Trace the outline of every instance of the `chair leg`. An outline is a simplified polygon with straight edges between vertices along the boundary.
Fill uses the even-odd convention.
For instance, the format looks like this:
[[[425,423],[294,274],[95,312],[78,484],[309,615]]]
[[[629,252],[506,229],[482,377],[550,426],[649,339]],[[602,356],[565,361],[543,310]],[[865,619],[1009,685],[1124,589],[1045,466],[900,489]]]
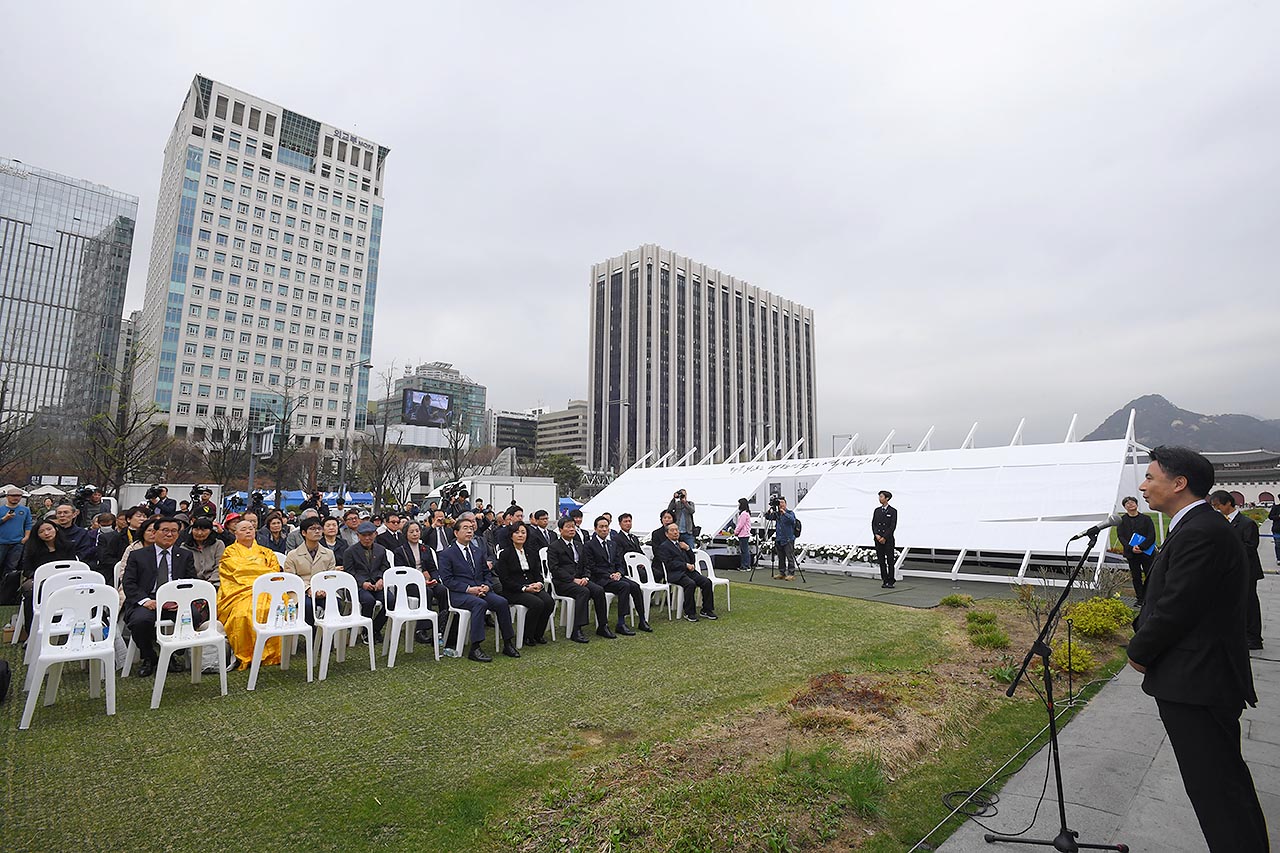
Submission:
[[[281,649],[281,659],[280,668],[283,670],[288,670],[290,666],[292,653],[292,642],[289,642],[290,638],[284,637],[280,637]]]
[[[168,670],[168,666],[172,656],[172,648],[162,647],[160,656],[155,675],[150,709],[154,710],[158,708],[160,704]]]
[[[204,645],[198,645],[189,648],[190,665],[191,673],[191,682],[193,685],[200,684],[202,680],[203,654]]]
[[[320,660],[318,678],[319,681],[324,681],[327,677],[330,653],[333,645],[334,633],[326,627],[321,626],[321,639]]]
[[[63,667],[63,662],[59,662],[52,665],[47,679],[43,704],[47,707],[55,703],[59,688]],[[32,692],[35,692],[34,685]]]
[[[112,659],[103,659],[103,664],[105,672],[106,712],[108,716],[114,716],[116,711],[116,689],[114,662]]]
[[[376,662],[375,645],[373,641],[373,631],[371,623],[366,623],[362,628],[364,631],[368,632],[369,643],[368,643],[371,671],[376,671]],[[357,628],[352,631],[352,636],[356,636],[360,633],[361,628]]]
[[[247,690],[252,691],[255,689],[258,676],[261,665],[266,638],[258,634],[255,644],[251,665],[250,675],[247,687]]]
[[[131,637],[127,647],[124,664],[121,673],[121,678],[128,678],[135,660],[138,655],[138,651],[136,643]]]
[[[47,668],[47,664],[37,662],[30,673],[35,680],[33,688],[29,690],[19,728],[25,730],[29,728],[33,713]],[[111,697],[110,687],[108,696]]]
[[[389,621],[391,630],[384,637],[384,651],[390,649],[387,652],[388,656],[387,667],[393,669],[399,644],[401,632],[403,625],[396,617],[392,617]]]
[[[89,695],[91,699],[97,699],[101,696],[100,671],[101,660],[96,659],[88,659],[84,662],[88,665],[89,681]]]
[[[309,629],[306,632],[300,635],[303,641],[305,648],[307,667],[307,683],[313,682],[314,660],[314,651],[312,643],[312,637]]]
[[[221,696],[227,696],[227,668],[224,664],[226,657],[226,645],[227,641],[224,636],[217,645],[219,654],[218,659],[218,669],[220,677]]]

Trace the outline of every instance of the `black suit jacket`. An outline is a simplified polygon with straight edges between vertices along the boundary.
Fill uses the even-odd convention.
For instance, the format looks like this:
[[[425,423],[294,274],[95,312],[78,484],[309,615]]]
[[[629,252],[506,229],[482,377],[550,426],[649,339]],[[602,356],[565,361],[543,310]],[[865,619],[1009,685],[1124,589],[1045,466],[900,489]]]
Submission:
[[[667,583],[679,583],[686,573],[694,572],[695,557],[693,551],[680,548],[678,543],[665,539],[655,550],[655,560],[665,573]]]
[[[436,553],[423,542],[419,542],[416,546],[406,541],[398,548],[393,553],[397,566],[416,567],[414,553],[415,549],[420,553],[422,563],[421,570],[427,573],[433,579],[438,569]]]
[[[1151,566],[1146,591],[1145,604],[1137,620],[1137,630],[1128,647],[1128,658],[1146,667],[1143,691],[1159,699],[1188,704],[1242,707],[1245,703],[1256,704],[1245,632],[1249,580],[1240,540],[1224,517],[1204,503],[1188,511],[1166,538]]]
[[[535,583],[544,583],[538,553],[526,545],[524,552],[529,567],[527,572],[522,570],[516,548],[508,544],[502,551],[495,564],[494,570],[502,584],[505,594],[518,593],[522,587]]]
[[[621,551],[610,536],[609,547],[607,551],[594,534],[588,540],[585,550],[585,556],[588,570],[593,581],[602,584],[610,582],[610,575],[615,572],[621,573],[625,578],[626,570]]]
[[[1251,519],[1242,512],[1238,512],[1231,522],[1233,529],[1242,542],[1245,558],[1248,568],[1248,575],[1251,580],[1260,580],[1265,578],[1258,551],[1260,540],[1259,526]]]
[[[375,541],[371,549],[372,562],[366,555],[365,549],[358,543],[348,547],[343,556],[343,569],[354,576],[359,587],[366,582],[375,583],[382,578],[385,571],[390,566],[386,549]]]
[[[438,551],[437,540],[442,536],[444,540],[444,544],[443,548],[446,549],[454,543],[455,539],[454,533],[448,526],[439,528],[427,527],[424,531],[422,540],[430,549]]]
[[[890,505],[876,507],[873,513],[872,526],[873,535],[882,536],[887,539],[894,539],[898,517],[897,510]]]
[[[559,538],[557,533],[550,527],[544,529],[534,524],[526,525],[528,532],[528,538],[526,544],[526,548],[536,552],[545,547],[549,548],[551,544],[555,539]]]
[[[171,517],[177,514],[177,503],[175,499],[167,498],[157,502],[156,509],[157,514],[163,517]]]
[[[574,555],[569,545],[559,535],[548,548],[548,567],[554,581],[564,584],[572,583],[576,578],[586,578],[590,576],[583,547],[578,545],[578,560],[574,561]]]
[[[393,532],[388,530],[376,536],[375,543],[381,545],[389,551],[394,552],[402,545],[406,544],[407,540],[402,531]]]
[[[611,533],[612,538],[619,547],[622,554],[631,553],[643,553],[641,542],[635,534],[618,530]]]
[[[103,529],[98,532],[96,545],[97,563],[98,570],[114,581],[115,566],[123,555],[124,551],[127,546],[124,535],[114,530]]]
[[[165,578],[158,578],[157,552],[155,546],[149,546],[136,549],[130,553],[125,565],[122,582],[125,598],[123,610],[129,613],[141,605],[142,601],[153,598],[157,589],[165,582]],[[170,573],[172,580],[193,578],[195,574],[194,557],[188,549],[175,545],[170,551],[171,562]]]

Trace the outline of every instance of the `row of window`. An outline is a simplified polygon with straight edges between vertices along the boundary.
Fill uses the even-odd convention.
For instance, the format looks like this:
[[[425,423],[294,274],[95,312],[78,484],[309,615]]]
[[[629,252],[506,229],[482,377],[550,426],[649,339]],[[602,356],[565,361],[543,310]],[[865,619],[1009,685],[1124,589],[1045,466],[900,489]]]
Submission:
[[[312,415],[309,420],[312,427],[320,429],[322,421],[326,430],[346,429],[346,419],[328,418]],[[192,409],[192,404],[180,401],[175,408],[178,416],[190,416]],[[210,417],[210,406],[206,404],[195,404],[195,413],[197,417]],[[212,409],[212,415],[215,419],[228,417],[228,407],[215,405]],[[240,407],[231,407],[229,417],[239,420],[244,418],[244,409]],[[306,427],[308,418],[307,414],[296,414],[294,423],[300,427]],[[204,428],[195,428],[195,441],[204,440]],[[174,432],[180,437],[185,437],[186,426],[177,426]],[[326,447],[331,449],[332,438],[326,441]]]
[[[259,156],[270,161],[273,155],[273,145],[263,142],[260,149],[256,137],[245,137],[243,150],[241,146],[241,135],[233,131],[224,138],[225,129],[216,125],[211,128],[210,138],[213,142],[225,144],[229,152],[242,152],[246,158]],[[354,171],[349,172],[326,161],[322,161],[320,178],[333,181],[333,185],[339,189],[378,194],[370,176],[359,176]],[[215,168],[220,165],[223,151],[210,150],[210,165]],[[314,171],[312,158],[307,157],[301,164],[294,162],[284,163],[310,171]],[[192,126],[192,135],[203,138],[205,134],[203,126]],[[228,171],[233,171],[232,162],[239,163],[239,157],[227,154]],[[254,164],[245,162],[245,177],[251,176]],[[277,185],[282,187],[286,176],[276,171]],[[270,174],[270,170],[265,167],[259,167],[260,181],[263,173]],[[305,186],[313,189],[305,195],[315,191],[313,183],[307,182]],[[326,194],[325,188],[318,188],[322,199]],[[368,152],[369,160],[368,171],[372,166],[372,154]],[[291,185],[300,181],[290,178]],[[284,161],[288,159],[282,154],[280,160]]]
[[[265,167],[258,167],[247,161],[242,162],[238,157],[228,156],[224,159],[219,151],[211,150],[208,155],[207,175],[220,170],[234,176],[238,172],[241,178],[252,180],[256,174],[258,183],[282,190],[287,189],[292,196],[300,194],[306,199],[316,199],[323,204],[332,203],[353,211],[358,210],[361,215],[369,215],[369,203],[350,194],[344,195],[341,187],[333,189],[331,194],[328,188],[275,171]]]
[[[332,294],[320,294],[316,291],[310,290],[306,292],[307,301],[315,303],[319,300],[323,306],[330,306],[335,302]],[[338,309],[346,309],[349,305],[352,312],[358,312],[361,303],[353,297],[349,303],[346,297],[338,296],[336,302]],[[271,292],[269,284],[263,284],[263,297],[259,303],[263,310],[270,310],[272,302],[267,297]],[[209,300],[213,302],[222,302],[224,294],[223,289],[211,288],[208,293]],[[240,294],[228,290],[225,295],[227,304],[234,305],[240,304]],[[206,296],[203,285],[193,285],[189,292],[194,299]],[[291,292],[287,284],[278,284],[276,292],[281,297],[289,297]],[[244,308],[255,308],[255,296],[244,294]],[[292,298],[299,301],[303,299],[303,288],[293,287]]]
[[[341,331],[332,331],[332,338],[335,343],[347,342],[353,344],[359,343],[355,332],[345,334]],[[211,340],[218,340],[218,328],[214,326],[204,326],[204,339]],[[187,323],[186,331],[187,337],[199,337],[201,328],[198,323]],[[317,327],[309,324],[300,327],[305,337],[317,337]],[[228,328],[222,331],[221,339],[225,342],[235,341],[236,331]],[[318,339],[324,341],[330,340],[330,328],[321,326],[318,330]],[[283,345],[283,338],[272,338],[272,349],[281,349]],[[292,340],[288,342],[289,351],[296,351],[298,341]],[[354,360],[354,351],[349,351],[348,359]],[[297,328],[299,324],[290,324],[290,329]],[[265,341],[265,335],[258,335],[259,340]],[[241,338],[250,333],[240,332]],[[338,358],[338,350],[335,346],[334,353]],[[258,346],[265,346],[264,342]]]

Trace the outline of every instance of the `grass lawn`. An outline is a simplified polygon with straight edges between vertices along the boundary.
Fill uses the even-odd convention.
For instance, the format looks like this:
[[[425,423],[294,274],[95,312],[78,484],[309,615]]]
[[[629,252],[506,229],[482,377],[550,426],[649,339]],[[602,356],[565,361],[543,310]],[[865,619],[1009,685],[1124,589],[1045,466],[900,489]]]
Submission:
[[[255,693],[244,691],[248,673],[231,673],[228,697],[218,697],[216,677],[194,687],[187,676],[170,676],[161,709],[148,710],[151,679],[118,680],[118,715],[106,718],[102,700],[88,700],[84,673],[67,671],[57,705],[37,708],[30,731],[17,731],[23,697],[16,646],[0,650],[15,668],[14,692],[0,709],[4,778],[2,842],[5,849],[352,850],[801,850],[856,843],[875,850],[904,849],[945,814],[938,798],[947,790],[974,785],[1043,724],[1043,710],[1023,694],[1010,701],[981,669],[1003,654],[968,645],[962,613],[914,610],[852,599],[735,584],[733,614],[721,605],[719,622],[692,624],[655,619],[656,634],[578,645],[561,641],[485,665],[449,658],[437,663],[420,647],[390,670],[370,672],[358,653],[331,667],[328,681],[307,685],[302,667],[264,670]],[[849,677],[841,708],[790,703],[815,675],[835,672]],[[1018,655],[1023,646],[1014,602],[996,604]]]

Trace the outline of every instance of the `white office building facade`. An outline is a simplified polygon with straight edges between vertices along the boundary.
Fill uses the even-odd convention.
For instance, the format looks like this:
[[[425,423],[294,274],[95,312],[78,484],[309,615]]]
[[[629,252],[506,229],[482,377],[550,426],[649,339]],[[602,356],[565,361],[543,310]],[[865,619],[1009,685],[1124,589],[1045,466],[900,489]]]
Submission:
[[[674,450],[673,461],[696,449],[695,461],[713,452],[718,462],[743,445],[750,456],[771,445],[787,450],[804,438],[797,456],[813,455],[816,435],[814,311],[693,260],[650,244],[592,266],[590,287],[591,327],[588,402],[589,468],[620,471],[652,451],[652,459]]]
[[[371,356],[383,207],[383,176],[388,148],[202,76],[195,77],[166,147],[145,300],[140,327],[134,399],[157,408],[174,434],[199,441],[222,418],[268,424],[290,410],[289,438],[332,450],[340,447],[353,403],[357,430],[363,429],[368,390],[368,371],[352,367]]]

